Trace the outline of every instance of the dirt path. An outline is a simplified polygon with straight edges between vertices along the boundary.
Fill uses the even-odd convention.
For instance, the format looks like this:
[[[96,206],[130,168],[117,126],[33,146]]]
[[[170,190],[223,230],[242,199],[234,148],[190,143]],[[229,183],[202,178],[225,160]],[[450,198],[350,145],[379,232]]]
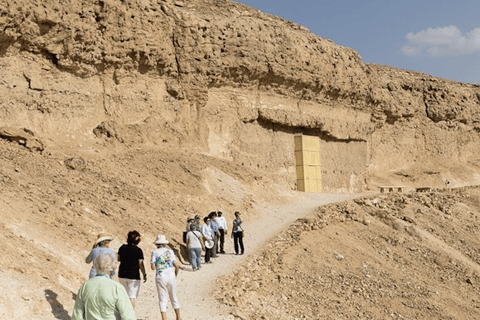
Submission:
[[[184,266],[186,270],[180,271],[177,279],[178,295],[181,306],[181,312],[183,320],[192,319],[201,320],[234,319],[213,297],[212,291],[217,277],[230,273],[247,259],[253,253],[261,249],[264,243],[296,219],[306,215],[319,206],[330,203],[348,200],[362,196],[358,194],[314,194],[306,193],[301,195],[296,203],[284,207],[271,210],[265,210],[263,215],[256,220],[245,224],[246,235],[244,241],[246,251],[244,255],[234,256],[233,242],[228,234],[225,251],[228,253],[213,260],[213,264],[203,265],[201,271],[192,273],[190,266]],[[154,281],[154,271],[148,271],[149,280],[141,286],[141,291],[137,303],[136,313],[138,318],[143,320],[160,318],[157,293]],[[167,314],[169,319],[175,319],[174,313],[169,303]],[[144,253],[148,259],[151,249]],[[230,229],[232,221],[228,221]]]

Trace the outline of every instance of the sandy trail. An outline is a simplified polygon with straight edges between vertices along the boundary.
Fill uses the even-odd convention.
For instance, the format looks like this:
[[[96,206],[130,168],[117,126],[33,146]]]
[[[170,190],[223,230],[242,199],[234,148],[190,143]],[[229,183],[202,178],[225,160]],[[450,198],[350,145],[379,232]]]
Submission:
[[[299,193],[298,200],[291,205],[271,210],[266,209],[258,219],[244,224],[246,234],[244,239],[245,249],[245,255],[234,255],[233,241],[230,237],[230,232],[226,238],[226,249],[227,254],[221,255],[216,259],[212,259],[213,264],[203,265],[201,271],[192,273],[190,266],[184,265],[185,270],[180,271],[177,279],[178,291],[178,296],[181,306],[182,319],[210,320],[221,319],[233,319],[229,312],[214,299],[212,292],[217,277],[233,272],[241,264],[252,254],[261,249],[264,243],[298,218],[305,216],[319,206],[331,203],[344,201],[364,196],[360,194],[329,194]],[[160,313],[158,303],[158,298],[154,278],[154,271],[151,271],[148,264],[148,282],[141,285],[141,290],[137,301],[136,314],[138,319],[160,319]],[[176,319],[173,310],[169,302],[167,313],[168,319]],[[149,259],[153,245],[144,252],[146,261]],[[229,231],[230,231],[232,222],[228,221]]]

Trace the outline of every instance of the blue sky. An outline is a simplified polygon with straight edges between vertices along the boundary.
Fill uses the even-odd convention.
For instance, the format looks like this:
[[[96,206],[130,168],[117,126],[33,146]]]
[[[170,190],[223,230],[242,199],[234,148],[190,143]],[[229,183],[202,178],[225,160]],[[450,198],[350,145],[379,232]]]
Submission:
[[[336,0],[332,1],[316,0],[297,0],[293,1],[277,0],[240,0],[239,2],[252,6],[266,13],[270,13],[308,27],[312,33],[332,40],[338,44],[353,48],[363,57],[363,61],[388,65],[404,69],[419,71],[435,76],[463,82],[480,84],[480,0],[395,0]]]

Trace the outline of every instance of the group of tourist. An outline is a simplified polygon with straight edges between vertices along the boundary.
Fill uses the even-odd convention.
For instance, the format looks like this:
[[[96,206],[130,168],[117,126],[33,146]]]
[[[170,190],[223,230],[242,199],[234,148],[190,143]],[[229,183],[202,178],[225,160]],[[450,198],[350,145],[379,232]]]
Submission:
[[[86,263],[92,263],[88,281],[82,285],[77,295],[71,320],[103,319],[107,320],[112,319],[132,320],[136,319],[134,311],[136,298],[138,295],[141,281],[140,272],[143,276],[143,281],[147,282],[147,275],[144,263],[144,257],[142,249],[138,245],[142,239],[138,231],[130,231],[127,236],[127,244],[122,245],[116,253],[108,246],[113,239],[111,235],[102,233],[98,235],[91,251],[85,260]],[[204,251],[205,264],[212,263],[211,258],[215,258],[220,254],[225,254],[225,237],[228,233],[227,223],[221,211],[214,211],[203,219],[203,224],[200,223],[200,216],[188,217],[187,222],[187,228],[183,238],[188,250],[190,262],[194,271],[200,270],[202,263],[202,251]],[[165,246],[170,243],[164,235],[158,235],[154,243],[157,248],[152,252],[150,261],[151,269],[156,271],[156,283],[162,320],[166,320],[166,312],[168,300],[170,300],[176,315],[176,319],[181,320],[180,307],[176,294],[176,276],[181,268],[173,251]],[[232,237],[234,241],[235,254],[244,254],[243,236],[244,232],[239,212],[235,212],[235,218],[233,222]],[[120,262],[118,276],[118,282],[112,280],[115,274],[117,261]]]
[[[202,225],[199,215],[187,217],[186,231],[183,234],[183,239],[187,246],[190,262],[192,266],[192,270],[196,271],[201,269],[201,255],[203,250],[205,253],[204,257],[207,264],[212,263],[211,258],[217,258],[219,254],[225,254],[225,237],[228,233],[228,229],[227,222],[221,211],[212,211],[208,216],[204,217]],[[244,254],[243,236],[244,232],[239,212],[237,211],[233,222],[232,237],[234,241],[235,254]]]

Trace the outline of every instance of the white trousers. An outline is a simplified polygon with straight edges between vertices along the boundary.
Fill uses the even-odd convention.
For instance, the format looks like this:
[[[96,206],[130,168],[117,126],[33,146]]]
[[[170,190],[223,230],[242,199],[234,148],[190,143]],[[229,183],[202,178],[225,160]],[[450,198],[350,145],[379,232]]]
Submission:
[[[173,309],[179,309],[180,305],[178,301],[176,293],[177,293],[176,277],[174,272],[167,272],[169,273],[164,273],[160,276],[156,275],[156,286],[158,291],[160,311],[162,312],[166,312],[168,300],[170,299]]]
[[[141,281],[139,280],[134,279],[118,278],[119,283],[123,285],[125,288],[127,292],[128,297],[131,298],[137,298],[139,292],[140,284]]]

